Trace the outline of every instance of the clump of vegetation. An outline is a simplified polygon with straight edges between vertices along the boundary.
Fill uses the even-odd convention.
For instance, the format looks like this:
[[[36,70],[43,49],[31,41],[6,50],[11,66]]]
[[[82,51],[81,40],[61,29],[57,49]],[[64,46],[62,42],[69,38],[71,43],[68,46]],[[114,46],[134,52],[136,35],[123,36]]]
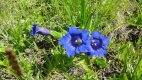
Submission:
[[[0,3],[0,64],[0,79],[4,80],[5,79],[26,79],[30,80],[33,79],[37,80],[52,79],[85,79],[107,79],[138,80],[142,79],[142,71],[141,73],[142,65],[142,0],[99,0],[101,1],[93,0],[33,0],[1,0]],[[78,54],[72,56],[66,55],[68,54],[67,49],[69,48],[64,49],[63,44],[62,47],[59,43],[60,38],[66,34],[69,26],[75,26],[81,30],[88,30],[90,33],[89,38],[95,30],[100,32],[102,35],[106,36],[111,40],[107,48],[107,53],[103,57],[99,57],[95,55],[91,57],[87,55],[91,55],[90,53],[86,54],[84,51]],[[22,72],[20,76],[16,75],[15,74],[11,67],[14,63],[8,61],[12,61],[11,60],[5,52],[6,47],[12,47],[13,49],[12,53],[16,58],[16,64],[21,65]],[[30,34],[33,24],[38,24],[39,30],[35,32],[39,33],[34,36]],[[41,33],[45,28],[47,32],[49,30],[48,35],[44,35],[47,33]],[[77,40],[78,44],[80,45],[80,40]],[[41,36],[40,34],[45,34]],[[15,70],[19,68],[15,68]],[[93,48],[96,49],[96,47]]]

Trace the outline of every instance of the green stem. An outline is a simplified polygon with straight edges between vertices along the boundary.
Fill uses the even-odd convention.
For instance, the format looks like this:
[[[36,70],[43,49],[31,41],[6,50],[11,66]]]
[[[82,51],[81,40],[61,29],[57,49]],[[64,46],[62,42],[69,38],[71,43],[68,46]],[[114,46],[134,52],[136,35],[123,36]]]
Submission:
[[[59,32],[52,30],[51,33],[51,35],[55,37],[56,39],[60,39],[66,32],[67,31]]]

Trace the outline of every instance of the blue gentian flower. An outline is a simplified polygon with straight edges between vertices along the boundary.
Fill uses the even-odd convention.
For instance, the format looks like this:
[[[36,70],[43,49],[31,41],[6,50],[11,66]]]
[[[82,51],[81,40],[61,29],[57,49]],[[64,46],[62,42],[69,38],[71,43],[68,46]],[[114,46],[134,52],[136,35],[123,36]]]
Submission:
[[[105,56],[106,52],[107,54],[107,49],[106,51],[108,44],[109,46],[109,38],[105,36],[104,36],[97,31],[95,31],[92,33],[92,37],[91,35],[90,39],[87,40],[87,43],[86,48],[87,48],[89,52],[86,53],[90,56],[94,56],[94,55],[98,57],[102,57]]]
[[[30,32],[31,35],[41,34],[42,35],[46,35],[51,33],[51,31],[45,28],[40,28],[36,25],[38,24],[33,24],[33,26]]]
[[[85,46],[87,43],[86,43],[88,39],[89,33],[90,32],[86,30],[82,30],[82,31],[78,29],[75,27],[69,27],[67,34],[64,35],[59,41],[59,42],[65,49],[67,53],[68,57],[70,57],[80,53],[81,52],[87,52],[87,50]]]

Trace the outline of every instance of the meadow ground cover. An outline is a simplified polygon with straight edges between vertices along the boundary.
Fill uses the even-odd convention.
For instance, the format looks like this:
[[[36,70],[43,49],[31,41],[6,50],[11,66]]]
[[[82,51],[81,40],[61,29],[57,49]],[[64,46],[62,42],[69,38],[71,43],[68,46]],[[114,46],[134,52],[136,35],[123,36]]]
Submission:
[[[0,0],[0,80],[10,79],[15,80],[64,80],[105,80],[103,79],[114,80],[116,79],[121,80],[142,80],[142,0]],[[76,33],[74,29],[72,32],[68,31],[70,26],[75,26],[75,28],[81,30]],[[103,43],[105,37],[109,38],[107,44]],[[85,48],[84,46],[80,48],[81,43],[89,45]],[[69,39],[70,46],[65,45],[67,40]],[[62,37],[66,35],[72,38],[64,38]],[[96,37],[96,33],[97,35],[104,36],[100,38]],[[89,40],[84,37],[82,38],[83,35],[88,36]],[[95,51],[101,48],[103,52]],[[93,48],[89,48],[87,53],[85,49],[89,47],[88,46]],[[83,33],[78,36],[78,32]],[[83,30],[88,30],[84,33]],[[93,40],[93,45],[90,45],[92,42]],[[73,32],[76,35],[72,35]],[[77,39],[77,44],[75,43]]]

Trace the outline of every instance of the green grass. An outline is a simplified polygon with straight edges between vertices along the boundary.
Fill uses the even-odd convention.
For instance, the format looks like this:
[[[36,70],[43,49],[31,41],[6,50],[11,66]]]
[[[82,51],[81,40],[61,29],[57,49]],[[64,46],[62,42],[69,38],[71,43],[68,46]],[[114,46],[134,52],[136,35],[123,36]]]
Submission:
[[[75,79],[94,80],[101,79],[103,78],[112,80],[116,79],[125,80],[138,80],[142,79],[142,19],[142,1],[140,0],[99,0],[41,0],[1,0],[0,3],[0,71],[6,74],[5,79],[12,76],[16,79],[33,80],[33,79],[37,80],[56,79],[56,80],[60,79],[77,80]],[[110,38],[110,44],[107,51],[108,51],[107,55],[103,58],[89,57],[83,53],[70,58],[68,58],[66,53],[62,46],[58,44],[59,37],[58,33],[53,35],[58,38],[53,38],[50,36],[35,36],[30,35],[30,30],[33,23],[37,23],[40,27],[44,27],[58,32],[65,35],[65,29],[66,31],[69,25],[76,26],[80,29],[86,29],[90,31],[90,33],[97,30]],[[23,72],[23,76],[20,77],[13,73],[12,69],[8,62],[7,56],[5,54],[5,47],[12,47],[14,50],[17,56]],[[137,38],[131,40],[132,36],[130,34],[133,33],[138,33],[134,36]],[[0,80],[4,76],[0,74]],[[123,33],[127,33],[130,31],[129,35]],[[126,37],[120,37],[124,35]],[[77,71],[81,70],[82,72]]]

